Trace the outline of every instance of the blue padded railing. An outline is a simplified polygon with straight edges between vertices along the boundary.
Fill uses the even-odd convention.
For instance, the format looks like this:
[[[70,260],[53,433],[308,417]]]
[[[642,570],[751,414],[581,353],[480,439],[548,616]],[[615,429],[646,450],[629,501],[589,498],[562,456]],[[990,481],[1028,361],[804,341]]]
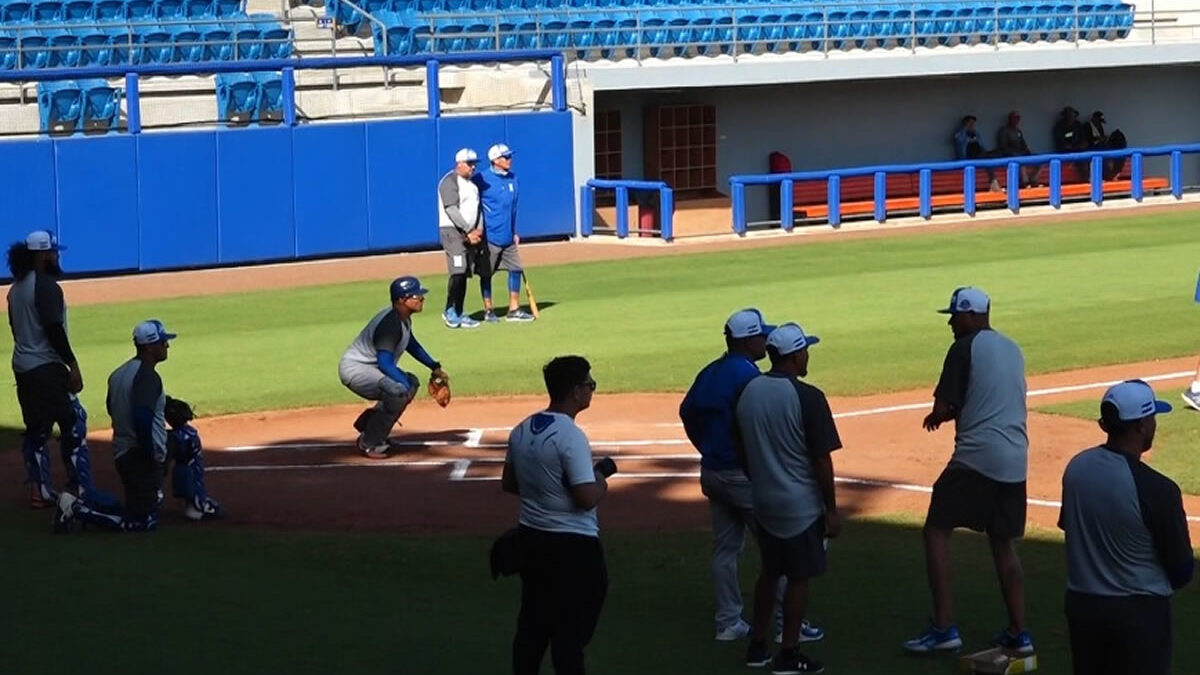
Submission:
[[[579,59],[610,59],[751,53],[823,51],[893,47],[942,46],[1071,40],[1076,42],[1127,38],[1134,24],[1134,5],[1121,2],[982,0],[962,2],[828,2],[824,0],[706,4],[692,0],[478,0],[363,0],[361,7],[380,23],[371,25],[377,54],[382,53],[385,34],[389,54],[448,53],[536,48],[562,49]],[[355,30],[363,17],[340,0],[326,0],[326,12]]]
[[[656,192],[658,196],[657,212],[659,217],[659,230],[642,231],[647,234],[657,234],[663,240],[669,242],[673,240],[674,195],[672,189],[667,183],[660,181],[618,180],[590,179],[581,189],[580,209],[581,219],[581,235],[587,237],[594,233],[595,203],[595,189],[611,189],[615,191],[616,212],[615,233],[618,238],[626,238],[629,234],[628,211],[630,190],[638,190]]]
[[[156,63],[80,68],[63,68],[0,70],[0,82],[39,82],[39,109],[43,92],[47,93],[44,126],[72,122],[85,113],[78,108],[89,91],[95,91],[97,81],[124,78],[126,88],[118,95],[126,99],[127,129],[129,133],[141,133],[139,77],[217,74],[218,78],[218,103],[232,104],[223,114],[249,113],[253,121],[262,121],[277,111],[282,125],[296,125],[295,86],[295,70],[323,70],[341,68],[380,67],[399,68],[425,66],[429,118],[438,118],[441,114],[439,71],[440,65],[491,63],[517,60],[550,61],[552,110],[566,111],[565,64],[561,52],[550,50],[529,50],[517,52],[448,55],[436,58],[395,56],[294,58],[232,62],[188,63]],[[252,73],[253,87],[243,86],[247,73]],[[69,91],[73,89],[79,93],[53,95],[57,91]],[[116,116],[110,117],[115,126]],[[243,77],[229,77],[239,73]]]
[[[841,182],[842,178],[874,176],[874,220],[881,222],[886,218],[886,177],[890,174],[919,174],[919,214],[927,220],[932,214],[932,171],[963,170],[963,212],[973,216],[976,211],[976,171],[980,168],[1005,168],[1008,185],[1019,185],[1021,166],[1049,164],[1049,204],[1057,209],[1062,203],[1062,162],[1090,161],[1090,200],[1099,206],[1104,200],[1103,164],[1106,159],[1129,159],[1131,163],[1130,196],[1139,203],[1144,197],[1144,157],[1169,157],[1169,185],[1172,195],[1180,199],[1183,193],[1182,158],[1183,154],[1200,154],[1200,143],[1069,154],[1052,154],[920,164],[868,166],[833,170],[731,176],[732,230],[741,236],[747,231],[745,192],[747,186],[780,185],[781,227],[790,232],[794,227],[794,182],[819,180],[827,182],[828,223],[836,228],[841,224]],[[1020,212],[1020,189],[1007,191],[1006,206],[1014,213]]]

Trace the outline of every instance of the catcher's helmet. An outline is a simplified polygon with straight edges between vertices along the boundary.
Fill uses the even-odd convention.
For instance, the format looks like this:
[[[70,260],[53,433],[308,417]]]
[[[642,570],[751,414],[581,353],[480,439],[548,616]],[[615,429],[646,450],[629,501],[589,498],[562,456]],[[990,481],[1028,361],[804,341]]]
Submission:
[[[418,278],[414,276],[402,276],[394,280],[391,284],[390,291],[392,302],[402,298],[425,295],[429,290],[422,286]]]

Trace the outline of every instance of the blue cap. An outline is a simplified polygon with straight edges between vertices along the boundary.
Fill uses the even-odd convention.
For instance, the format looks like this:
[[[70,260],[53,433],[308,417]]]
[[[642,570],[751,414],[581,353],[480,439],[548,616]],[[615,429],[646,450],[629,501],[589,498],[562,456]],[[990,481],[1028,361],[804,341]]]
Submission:
[[[1123,421],[1130,421],[1139,420],[1151,415],[1170,412],[1173,408],[1167,402],[1157,399],[1151,386],[1143,380],[1136,379],[1125,381],[1112,386],[1106,392],[1101,403],[1110,403],[1115,406],[1119,419]]]
[[[973,287],[960,287],[955,290],[951,297],[949,307],[937,311],[946,314],[963,313],[986,314],[990,309],[990,299],[986,293],[980,289]]]
[[[135,344],[140,345],[156,344],[156,343],[169,341],[177,338],[176,334],[167,332],[162,322],[156,319],[151,319],[140,323],[133,329],[133,337]]]
[[[399,299],[414,296],[423,296],[429,291],[422,286],[418,278],[411,276],[403,276],[396,279],[391,283],[390,290],[391,301],[394,302]]]

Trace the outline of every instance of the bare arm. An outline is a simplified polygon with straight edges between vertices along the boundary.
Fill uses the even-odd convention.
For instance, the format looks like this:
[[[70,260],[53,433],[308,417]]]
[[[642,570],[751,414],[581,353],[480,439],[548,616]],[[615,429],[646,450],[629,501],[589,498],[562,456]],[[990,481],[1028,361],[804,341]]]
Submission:
[[[826,528],[826,536],[833,538],[839,535],[841,528],[840,517],[837,506],[835,488],[833,463],[830,454],[823,454],[812,458],[814,474],[821,491],[825,508]]]
[[[939,428],[942,423],[955,419],[957,412],[949,403],[939,398],[935,398],[934,404],[932,410],[925,418],[923,422],[923,427],[928,431],[933,431]]]
[[[593,473],[596,481],[571,486],[570,491],[572,500],[577,507],[584,510],[589,510],[595,507],[607,493],[607,479],[597,471]]]
[[[515,495],[519,495],[519,486],[515,472],[510,463],[506,461],[503,467],[503,471],[501,485],[503,491]]]

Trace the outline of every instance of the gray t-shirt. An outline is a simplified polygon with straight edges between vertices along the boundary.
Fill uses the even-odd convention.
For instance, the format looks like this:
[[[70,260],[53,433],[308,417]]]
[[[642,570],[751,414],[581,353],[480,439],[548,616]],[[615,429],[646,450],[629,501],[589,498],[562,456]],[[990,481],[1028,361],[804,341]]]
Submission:
[[[119,367],[109,376],[106,405],[107,411],[112,421],[113,431],[113,452],[115,458],[119,458],[131,450],[142,446],[138,439],[137,418],[139,408],[149,412],[152,448],[148,448],[159,462],[164,461],[167,447],[167,435],[164,414],[166,396],[160,376],[152,366],[134,357]]]
[[[934,396],[950,405],[956,413],[955,449],[949,464],[968,467],[998,482],[1015,483],[1026,481],[1028,452],[1025,366],[1022,352],[1015,342],[997,331],[986,329],[957,339],[949,349]]]
[[[23,373],[49,363],[65,363],[63,357],[53,345],[46,332],[46,327],[59,322],[67,332],[67,312],[61,288],[53,277],[33,271],[12,284],[8,292],[8,315],[13,338],[12,366],[15,372]]]
[[[802,533],[824,514],[824,499],[813,469],[812,458],[828,454],[842,447],[827,399],[819,389],[786,375],[770,372],[754,378],[743,390],[736,405],[737,431],[744,446],[748,473],[752,487],[754,516],[761,526],[777,538],[790,538]]]
[[[481,208],[479,188],[474,181],[460,176],[454,171],[450,171],[441,178],[438,184],[439,212],[439,228],[456,228],[464,233],[476,228],[480,222]]]
[[[344,353],[341,361],[376,366],[379,351],[391,351],[397,359],[407,350],[411,337],[411,323],[389,306],[376,314],[366,325]]]
[[[582,510],[573,503],[568,487],[595,482],[590,444],[585,434],[568,415],[549,412],[539,412],[525,419],[510,432],[506,461],[515,472],[521,497],[520,524],[540,530],[597,537],[599,532],[596,508]]]
[[[1081,452],[1068,463],[1061,482],[1063,490],[1059,526],[1065,533],[1068,589],[1076,592],[1104,596],[1156,595],[1167,596],[1191,579],[1194,561],[1180,490],[1172,481],[1145,464],[1099,445]]]

